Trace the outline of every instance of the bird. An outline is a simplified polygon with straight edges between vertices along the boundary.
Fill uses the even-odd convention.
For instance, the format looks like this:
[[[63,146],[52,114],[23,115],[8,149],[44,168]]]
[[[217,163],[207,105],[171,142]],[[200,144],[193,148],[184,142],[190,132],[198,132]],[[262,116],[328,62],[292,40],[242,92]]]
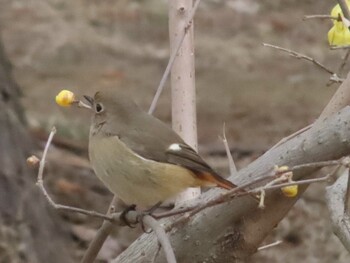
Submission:
[[[234,189],[236,185],[220,176],[208,163],[173,130],[165,123],[141,109],[129,96],[110,90],[103,90],[95,93],[94,97],[84,96],[93,112],[92,116],[89,139],[89,158],[94,171],[98,178],[104,183],[106,187],[126,204],[144,208],[151,207],[172,197],[190,187],[218,187],[226,189]]]

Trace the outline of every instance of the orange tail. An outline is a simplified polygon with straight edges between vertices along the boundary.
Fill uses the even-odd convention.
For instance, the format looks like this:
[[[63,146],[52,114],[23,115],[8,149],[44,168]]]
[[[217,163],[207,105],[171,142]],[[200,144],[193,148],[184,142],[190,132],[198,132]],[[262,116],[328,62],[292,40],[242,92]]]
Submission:
[[[234,188],[237,187],[236,185],[229,181],[216,174],[214,174],[207,172],[195,172],[195,173],[202,182],[203,180],[203,186],[212,186],[214,185],[229,190]]]

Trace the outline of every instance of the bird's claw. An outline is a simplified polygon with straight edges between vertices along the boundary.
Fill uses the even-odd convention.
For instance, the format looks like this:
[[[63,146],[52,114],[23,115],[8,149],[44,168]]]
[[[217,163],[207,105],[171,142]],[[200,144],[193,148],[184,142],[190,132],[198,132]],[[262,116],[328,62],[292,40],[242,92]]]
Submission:
[[[152,230],[148,231],[146,230],[145,225],[143,221],[143,218],[146,216],[152,216],[152,215],[158,207],[159,208],[162,202],[159,202],[157,203],[149,209],[142,212],[138,215],[137,220],[140,224],[143,231],[143,232],[148,234],[152,232]]]
[[[126,217],[127,213],[131,211],[135,211],[136,207],[136,204],[135,206],[134,204],[129,206],[121,213],[120,218],[120,219],[123,223],[131,228],[135,228],[136,226],[136,224],[131,224]]]

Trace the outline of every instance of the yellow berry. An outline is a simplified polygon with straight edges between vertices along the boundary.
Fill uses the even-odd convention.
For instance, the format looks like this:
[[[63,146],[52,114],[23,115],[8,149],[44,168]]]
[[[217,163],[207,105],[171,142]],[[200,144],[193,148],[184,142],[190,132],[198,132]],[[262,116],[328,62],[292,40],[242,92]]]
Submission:
[[[287,166],[279,166],[281,167],[275,166],[275,171],[278,173],[283,173],[288,171],[289,169],[289,167]]]
[[[67,107],[69,106],[75,101],[75,97],[74,93],[68,90],[63,90],[61,91],[60,91],[58,95],[57,95],[55,99],[57,104],[63,107]]]
[[[281,188],[282,193],[287,197],[295,197],[298,193],[298,185],[289,185],[291,186],[286,186]]]

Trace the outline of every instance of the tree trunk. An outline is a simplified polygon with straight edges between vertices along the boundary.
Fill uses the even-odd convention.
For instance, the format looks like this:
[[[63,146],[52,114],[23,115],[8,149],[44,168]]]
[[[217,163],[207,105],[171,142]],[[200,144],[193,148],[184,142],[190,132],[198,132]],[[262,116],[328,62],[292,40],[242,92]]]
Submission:
[[[194,56],[193,23],[186,35],[172,67],[171,72],[172,115],[172,127],[184,140],[188,144],[196,150],[198,149],[197,136],[196,103],[195,77]],[[176,49],[179,42],[190,12],[193,7],[193,1],[185,0],[174,0],[168,2],[169,8],[169,30],[171,53]],[[176,203],[181,203],[199,196],[201,192],[200,188],[188,188],[176,197]]]
[[[70,257],[67,253],[64,243],[66,236],[62,231],[56,213],[53,214],[46,201],[35,185],[35,175],[26,165],[26,159],[35,145],[26,129],[26,125],[24,113],[19,101],[20,91],[11,74],[11,66],[6,56],[1,39],[0,40],[0,168],[0,262],[30,262],[34,263],[38,262],[71,262]]]

